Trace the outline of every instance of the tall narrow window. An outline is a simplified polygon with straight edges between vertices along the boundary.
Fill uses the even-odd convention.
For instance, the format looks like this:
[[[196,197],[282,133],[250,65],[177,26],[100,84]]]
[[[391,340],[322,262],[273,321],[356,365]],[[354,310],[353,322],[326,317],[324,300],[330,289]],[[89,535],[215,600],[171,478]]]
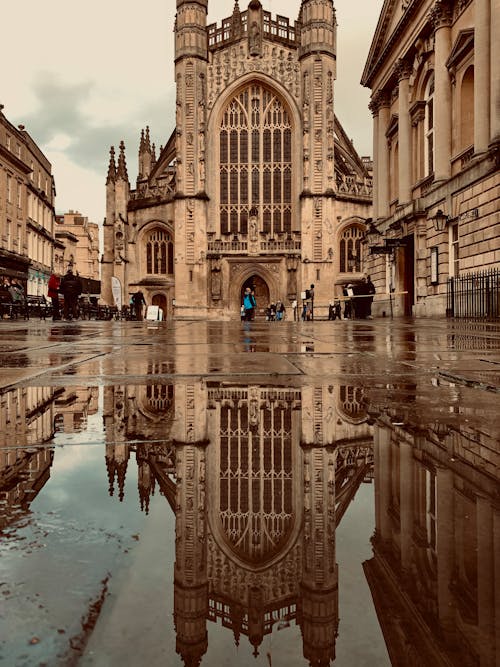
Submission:
[[[456,223],[450,226],[450,266],[450,273],[452,277],[459,277],[459,241],[458,224]]]
[[[474,67],[470,66],[467,70],[462,79],[460,99],[460,151],[464,150],[470,147],[474,144]]]
[[[434,76],[432,75],[427,85],[425,99],[426,103],[425,114],[425,166],[426,168],[425,175],[428,176],[434,173]]]
[[[361,228],[355,225],[345,229],[340,240],[340,272],[361,272],[361,244],[364,234]]]
[[[230,101],[223,113],[219,137],[220,159],[219,191],[220,203],[220,228],[222,234],[248,233],[248,212],[253,206],[258,210],[259,231],[273,234],[290,231],[292,218],[291,143],[292,137],[290,116],[282,100],[264,86],[254,84],[242,91]]]
[[[145,242],[146,251],[146,271],[148,274],[161,275],[173,274],[173,243],[170,234],[164,230],[160,229],[154,229],[147,236]]]

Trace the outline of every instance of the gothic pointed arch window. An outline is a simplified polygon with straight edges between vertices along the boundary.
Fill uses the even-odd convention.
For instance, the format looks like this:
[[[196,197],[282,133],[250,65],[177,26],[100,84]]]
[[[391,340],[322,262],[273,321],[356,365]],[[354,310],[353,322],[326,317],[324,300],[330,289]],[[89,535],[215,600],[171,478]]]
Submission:
[[[292,126],[290,114],[283,100],[277,94],[260,84],[254,83],[239,92],[229,101],[222,114],[219,137],[220,163],[219,192],[220,230],[222,234],[247,234],[249,213],[253,207],[258,213],[259,231],[272,235],[291,231],[292,225]]]
[[[166,230],[159,228],[155,228],[146,235],[144,246],[146,254],[146,273],[149,275],[172,275],[174,272],[173,249],[173,241],[171,236]]]
[[[348,272],[361,272],[361,245],[364,235],[363,229],[358,225],[352,225],[343,230],[341,237],[339,251],[340,265],[339,269],[341,273]]]
[[[220,409],[219,509],[219,515],[222,529],[233,551],[246,561],[260,564],[276,555],[289,538],[294,525],[293,480],[293,468],[294,450],[292,438],[292,417],[295,397],[293,393],[266,388],[250,387],[219,391]]]

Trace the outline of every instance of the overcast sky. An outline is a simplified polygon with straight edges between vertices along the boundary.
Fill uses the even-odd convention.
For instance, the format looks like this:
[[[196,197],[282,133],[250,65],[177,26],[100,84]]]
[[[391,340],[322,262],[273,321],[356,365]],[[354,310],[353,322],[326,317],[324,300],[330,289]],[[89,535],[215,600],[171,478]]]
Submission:
[[[173,129],[175,92],[174,88],[173,35],[176,0],[87,0],[80,2],[73,0],[26,0],[22,3],[3,0],[1,11],[2,35],[0,42],[0,101],[5,107],[3,111],[9,121],[16,125],[22,123],[42,149],[52,164],[57,189],[56,208],[59,214],[73,208],[99,224],[105,216],[105,183],[110,145],[118,146],[121,139],[125,141],[130,182],[134,186],[137,173],[137,153],[141,127],[150,126],[152,139],[158,146],[165,143]],[[349,0],[335,0],[338,24],[337,73],[335,111],[360,155],[372,155],[372,120],[368,109],[369,91],[361,87],[359,83],[383,0],[364,0],[361,13],[359,3]],[[262,0],[264,9],[287,17],[293,22],[298,15],[301,0]],[[209,22],[219,22],[232,14],[235,0],[209,0]],[[246,9],[247,0],[239,0],[240,9]]]

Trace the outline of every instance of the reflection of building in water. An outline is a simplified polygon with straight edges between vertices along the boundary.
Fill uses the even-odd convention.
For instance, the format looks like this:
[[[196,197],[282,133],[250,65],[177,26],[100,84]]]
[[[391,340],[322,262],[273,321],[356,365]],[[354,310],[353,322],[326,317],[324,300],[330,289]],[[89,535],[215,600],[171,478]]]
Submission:
[[[88,416],[96,414],[98,410],[98,387],[69,387],[62,395],[57,398],[56,403],[55,427],[57,431],[67,433],[81,432],[86,426]]]
[[[257,653],[265,635],[271,632],[275,624],[299,623],[302,631],[304,655],[311,665],[328,665],[334,658],[338,619],[338,576],[335,555],[334,530],[345,508],[337,497],[337,483],[342,487],[342,501],[350,497],[371,469],[371,429],[359,413],[348,423],[338,405],[340,393],[334,386],[299,389],[211,384],[205,388],[202,384],[176,388],[176,421],[172,432],[175,439],[177,484],[176,511],[175,617],[178,651],[186,665],[199,664],[207,648],[207,618],[232,630],[236,644],[245,634]]]
[[[159,475],[163,465],[168,465],[163,454],[164,444],[170,440],[169,430],[173,419],[174,386],[166,384],[147,384],[145,385],[117,385],[104,388],[104,420],[106,435],[106,463],[108,474],[110,495],[114,494],[116,484],[120,501],[123,500],[127,468],[131,450],[135,451],[138,468],[138,480],[141,509],[148,511],[150,498],[155,488],[155,478],[151,471],[153,460],[160,468]],[[149,363],[148,374],[153,376],[164,372],[161,364]]]
[[[455,428],[436,423],[434,427],[425,429],[414,424],[403,427],[392,424],[387,414],[378,417],[374,435],[376,508],[376,531],[373,541],[374,557],[364,565],[393,665],[478,665],[492,667],[500,663],[500,501],[499,490],[500,472],[499,433],[488,432],[487,423],[477,428],[466,425]]]
[[[245,634],[257,653],[265,635],[294,621],[301,626],[304,655],[311,665],[329,665],[334,658],[338,621],[338,575],[335,554],[335,529],[363,480],[372,480],[372,427],[367,424],[362,391],[352,387],[323,386],[291,388],[198,382],[191,384],[105,387],[104,414],[107,437],[106,455],[111,495],[117,483],[119,498],[123,499],[125,478],[131,450],[135,451],[139,472],[140,505],[147,511],[155,483],[176,513],[176,557],[174,579],[174,610],[178,652],[186,665],[199,665],[207,649],[207,621],[220,622],[233,633],[236,645]],[[150,374],[163,372],[155,366]]]
[[[53,448],[38,446],[53,437],[54,402],[61,391],[50,387],[19,387],[0,395],[0,532],[15,518],[19,518],[19,508],[26,510],[49,478],[53,455]]]

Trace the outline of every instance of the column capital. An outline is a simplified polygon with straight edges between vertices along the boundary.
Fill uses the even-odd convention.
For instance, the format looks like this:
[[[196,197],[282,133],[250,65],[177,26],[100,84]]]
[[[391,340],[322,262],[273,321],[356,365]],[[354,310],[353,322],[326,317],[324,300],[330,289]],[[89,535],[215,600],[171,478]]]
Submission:
[[[377,115],[380,109],[384,107],[389,107],[391,98],[390,93],[382,90],[377,90],[372,96],[371,102],[369,103],[369,107],[373,115]]]
[[[410,77],[413,71],[413,65],[409,61],[404,58],[400,58],[395,62],[394,69],[394,73],[396,77],[399,82]]]
[[[435,31],[443,27],[449,27],[452,25],[453,15],[453,8],[450,0],[437,0],[429,12],[429,19]]]

